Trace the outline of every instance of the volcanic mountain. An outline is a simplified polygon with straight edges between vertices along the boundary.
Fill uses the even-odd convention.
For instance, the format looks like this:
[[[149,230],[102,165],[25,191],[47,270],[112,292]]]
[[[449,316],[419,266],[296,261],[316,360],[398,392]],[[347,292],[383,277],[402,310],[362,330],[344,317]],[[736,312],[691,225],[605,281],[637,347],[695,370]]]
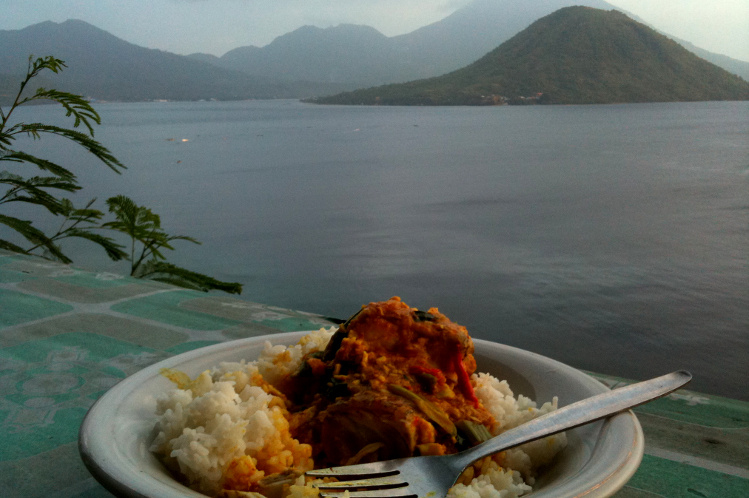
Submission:
[[[615,10],[609,11],[580,6],[564,8],[540,19],[472,64],[442,76],[405,83],[380,86],[312,100],[317,103],[338,104],[431,105],[482,105],[506,103],[586,104],[599,103],[734,100],[749,100],[749,83],[698,57],[667,37]]]

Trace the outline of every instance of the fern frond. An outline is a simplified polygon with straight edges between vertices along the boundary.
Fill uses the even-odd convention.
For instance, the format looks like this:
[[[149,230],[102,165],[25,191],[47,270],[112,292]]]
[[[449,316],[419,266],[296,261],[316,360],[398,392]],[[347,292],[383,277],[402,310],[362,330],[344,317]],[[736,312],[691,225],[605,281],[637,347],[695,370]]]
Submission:
[[[50,161],[43,159],[21,151],[12,151],[0,156],[0,161],[4,160],[19,163],[25,162],[33,164],[43,171],[47,171],[54,175],[71,181],[75,181],[76,177],[71,171]]]
[[[40,189],[52,189],[61,190],[69,192],[74,192],[82,189],[78,184],[67,179],[56,176],[37,176],[26,178],[5,171],[0,172],[0,183],[22,188],[27,189],[33,188]]]
[[[159,281],[185,288],[207,292],[211,290],[218,290],[233,294],[241,294],[242,290],[242,285],[238,283],[226,282],[220,281],[209,276],[179,267],[173,264],[161,261],[150,260],[143,266],[141,271],[134,275],[139,278],[145,278]]]
[[[0,199],[0,204],[12,202],[24,202],[41,206],[45,208],[51,213],[55,215],[60,214],[64,214],[65,210],[62,201],[44,189],[54,189],[72,192],[79,190],[79,186],[56,177],[34,177],[26,179],[6,172],[0,172],[0,183],[11,186]]]
[[[115,214],[116,220],[102,224],[102,227],[120,231],[131,236],[133,238],[144,243],[145,239],[153,232],[160,231],[160,217],[147,208],[139,206],[129,198],[123,195],[119,195],[107,199],[106,203],[110,213]]]
[[[26,250],[6,240],[0,239],[0,249],[2,249],[13,252],[18,253],[24,254],[28,254]]]
[[[28,72],[30,79],[38,75],[42,70],[47,69],[57,74],[67,66],[64,61],[51,56],[40,57],[34,60],[32,55],[29,56]]]
[[[73,127],[76,128],[82,123],[86,126],[92,138],[94,135],[94,130],[91,121],[97,124],[101,124],[101,119],[99,115],[90,104],[90,103],[81,96],[52,89],[46,90],[40,87],[32,98],[35,99],[46,99],[54,101],[62,105],[66,112],[66,117],[74,116],[74,123]]]
[[[48,125],[40,123],[23,123],[20,128],[16,133],[24,133],[36,139],[38,139],[42,133],[56,135],[66,138],[76,143],[98,158],[114,171],[119,173],[126,168],[108,149],[88,135],[81,132],[53,125]]]
[[[76,222],[83,222],[92,223],[101,219],[104,215],[104,213],[96,209],[90,209],[90,204],[85,208],[78,208],[70,209],[66,210],[65,214],[67,217],[69,219]],[[68,201],[67,199],[63,199],[63,202]]]
[[[47,69],[57,74],[67,65],[62,60],[49,56],[34,59],[33,54],[28,57],[27,72],[25,77],[22,81],[10,109],[6,114],[0,107],[0,119],[3,121],[0,124],[0,133],[10,116],[17,107],[35,98],[32,97],[22,98],[26,85],[43,70]]]
[[[194,238],[193,237],[180,235],[181,236],[169,236],[166,240],[170,242],[174,240],[182,240],[191,242],[198,245],[202,245],[202,242],[201,242]]]
[[[73,261],[64,255],[58,246],[40,230],[33,226],[31,221],[24,220],[0,214],[0,223],[12,229],[24,238],[30,242],[36,247],[42,247],[45,252],[45,256],[51,259],[55,259],[64,263],[69,263]],[[29,251],[22,250],[22,252],[28,253]]]
[[[116,261],[127,259],[128,255],[123,249],[122,245],[117,243],[112,239],[108,237],[83,229],[74,228],[67,231],[65,237],[73,237],[88,240],[97,244],[103,248],[110,259]]]

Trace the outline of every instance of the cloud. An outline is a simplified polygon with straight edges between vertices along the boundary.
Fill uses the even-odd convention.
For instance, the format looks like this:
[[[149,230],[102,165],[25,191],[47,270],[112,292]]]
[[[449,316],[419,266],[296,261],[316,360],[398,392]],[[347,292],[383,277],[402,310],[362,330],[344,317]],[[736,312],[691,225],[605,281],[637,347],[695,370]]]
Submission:
[[[702,48],[745,60],[749,60],[749,27],[749,3],[745,0],[713,0],[708,2],[703,0],[660,0],[656,2],[649,0],[609,0],[613,4],[635,13],[645,21],[670,35],[687,40]]]

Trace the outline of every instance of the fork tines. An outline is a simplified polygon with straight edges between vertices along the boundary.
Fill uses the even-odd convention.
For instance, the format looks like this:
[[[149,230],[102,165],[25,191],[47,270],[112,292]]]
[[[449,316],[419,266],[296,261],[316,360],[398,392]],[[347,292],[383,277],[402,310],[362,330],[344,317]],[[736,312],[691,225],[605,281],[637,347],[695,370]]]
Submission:
[[[404,483],[404,487],[383,489],[357,490],[353,491],[349,488],[334,490],[324,489],[320,488],[320,496],[328,498],[342,498],[348,490],[350,498],[417,498],[417,495],[409,491],[407,484]]]
[[[335,477],[339,479],[350,479],[352,480],[315,484],[320,491],[321,496],[333,498],[342,497],[348,490],[350,498],[398,498],[415,497],[416,495],[408,490],[408,484],[398,477],[398,471],[390,472],[385,475],[381,473],[374,474],[370,472],[365,474],[359,473],[351,473],[347,474],[331,469],[320,469],[322,470],[306,472],[313,477]]]

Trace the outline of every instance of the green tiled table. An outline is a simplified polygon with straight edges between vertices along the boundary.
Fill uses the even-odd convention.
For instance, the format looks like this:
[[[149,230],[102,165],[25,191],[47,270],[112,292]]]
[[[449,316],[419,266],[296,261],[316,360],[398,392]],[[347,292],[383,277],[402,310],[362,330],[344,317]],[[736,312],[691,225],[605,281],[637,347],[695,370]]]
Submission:
[[[120,380],[146,366],[170,356],[218,342],[282,331],[308,330],[332,324],[326,317],[244,301],[220,295],[188,291],[166,285],[107,273],[96,273],[43,260],[0,251],[0,497],[93,498],[112,496],[89,475],[79,457],[77,445],[78,429],[87,410],[99,396]],[[646,434],[646,454],[639,470],[617,497],[749,497],[749,403],[685,391],[681,391],[635,410]],[[590,373],[612,387],[628,381]]]

